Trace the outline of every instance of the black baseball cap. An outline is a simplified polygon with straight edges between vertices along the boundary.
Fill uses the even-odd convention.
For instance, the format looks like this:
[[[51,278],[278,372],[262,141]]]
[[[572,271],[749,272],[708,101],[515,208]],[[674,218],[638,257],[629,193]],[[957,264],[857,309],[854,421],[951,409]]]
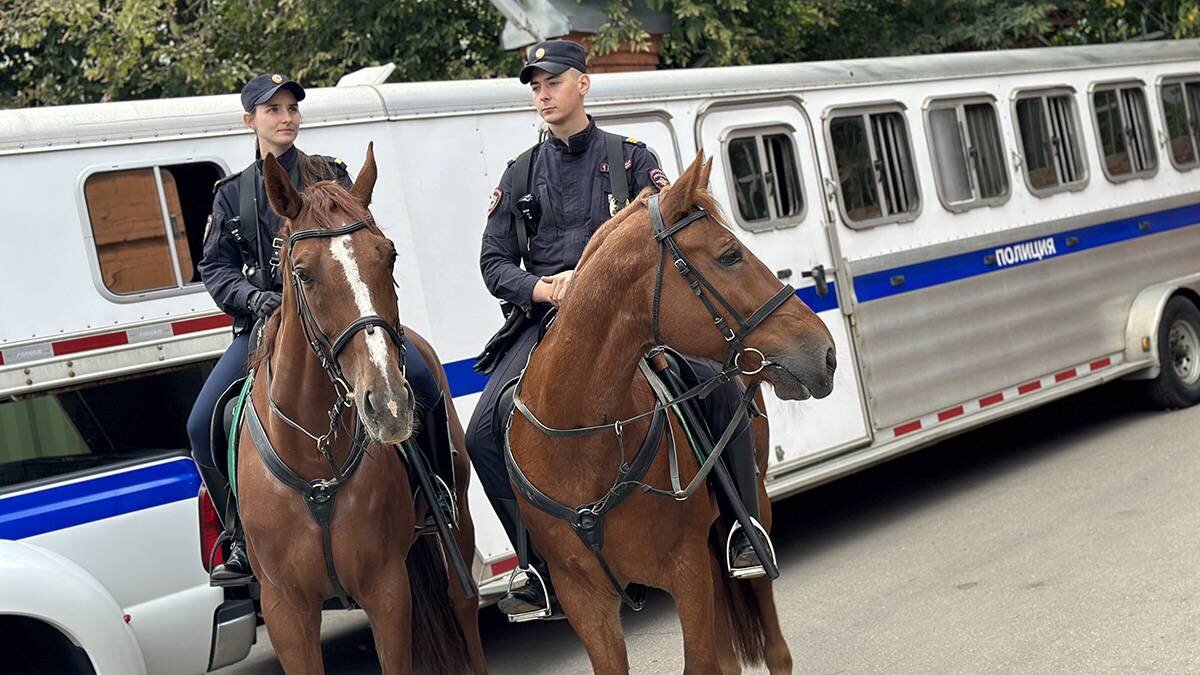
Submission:
[[[527,63],[521,71],[519,77],[521,84],[529,84],[536,68],[554,75],[560,74],[571,68],[575,68],[582,73],[586,73],[586,54],[582,46],[576,42],[565,40],[549,40],[536,45],[527,52]]]
[[[294,94],[297,101],[305,99],[305,91],[300,84],[279,74],[262,74],[249,81],[241,90],[241,102],[246,112],[252,112],[255,106],[266,102],[281,88],[286,88]]]

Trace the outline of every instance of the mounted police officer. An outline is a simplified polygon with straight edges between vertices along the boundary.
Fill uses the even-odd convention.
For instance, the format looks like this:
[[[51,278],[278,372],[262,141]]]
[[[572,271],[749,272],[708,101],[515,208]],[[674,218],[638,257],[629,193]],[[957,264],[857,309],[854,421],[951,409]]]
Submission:
[[[234,318],[234,340],[214,366],[193,407],[187,425],[194,461],[228,533],[233,533],[229,554],[223,564],[213,568],[210,578],[215,585],[233,585],[249,581],[251,572],[226,475],[224,455],[214,456],[212,432],[216,405],[231,386],[247,374],[252,326],[271,315],[282,303],[282,282],[278,273],[281,241],[277,236],[284,223],[269,205],[262,176],[262,156],[273,153],[299,190],[322,180],[334,180],[349,190],[353,183],[343,162],[330,156],[309,156],[293,145],[302,125],[299,104],[306,96],[301,85],[278,74],[262,74],[249,81],[241,91],[244,124],[256,133],[255,161],[241,171],[217,181],[211,215],[198,268],[207,290],[221,309]],[[406,377],[421,404],[432,405],[439,395],[431,373],[416,349],[408,350]]]
[[[491,374],[466,431],[467,447],[483,486],[515,547],[520,529],[517,502],[510,485],[500,440],[504,431],[492,414],[503,386],[520,374],[536,341],[542,315],[565,301],[576,264],[593,232],[646,188],[657,190],[670,184],[653,152],[642,142],[600,130],[583,107],[590,85],[583,47],[571,41],[551,40],[530,49],[528,62],[519,75],[521,83],[530,85],[533,104],[550,129],[549,137],[512,160],[492,195],[479,263],[488,290],[501,301],[508,320],[488,344],[475,368]],[[758,518],[757,482],[753,440],[746,421],[726,451],[740,491],[753,517]],[[545,563],[534,553],[531,563],[546,584],[548,597],[537,582],[509,592],[497,605],[508,616],[541,617],[544,609],[557,607]],[[708,396],[703,403],[708,423],[720,432],[733,417],[741,398],[740,385],[731,381]],[[739,531],[733,537],[731,556],[735,569],[761,566],[744,532]],[[715,374],[717,365],[696,359],[688,361],[703,379]]]

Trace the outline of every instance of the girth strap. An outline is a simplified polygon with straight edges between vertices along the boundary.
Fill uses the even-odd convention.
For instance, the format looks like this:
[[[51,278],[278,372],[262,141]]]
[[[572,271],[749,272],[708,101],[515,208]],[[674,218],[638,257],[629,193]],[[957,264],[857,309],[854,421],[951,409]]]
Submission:
[[[337,492],[354,474],[361,464],[366,446],[361,422],[357,422],[349,457],[333,478],[325,479],[306,480],[289,467],[278,454],[271,443],[252,401],[248,407],[246,416],[251,438],[264,465],[281,483],[300,493],[313,518],[321,529],[323,549],[327,573],[335,595],[345,608],[351,607],[350,601],[337,576],[332,550],[331,529]]]

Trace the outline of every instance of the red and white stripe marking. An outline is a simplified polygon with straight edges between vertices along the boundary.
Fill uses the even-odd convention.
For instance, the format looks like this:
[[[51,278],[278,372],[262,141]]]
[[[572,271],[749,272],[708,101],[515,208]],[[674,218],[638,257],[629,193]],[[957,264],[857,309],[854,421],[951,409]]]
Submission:
[[[1068,368],[1016,386],[980,397],[893,427],[892,432],[895,438],[932,427],[1001,403],[1014,400],[1055,386],[1079,377],[1119,364],[1123,355],[1119,353],[1113,355]]]
[[[111,347],[142,343],[198,332],[232,326],[232,318],[224,313],[202,317],[143,326],[74,338],[30,344],[0,350],[0,366],[16,364],[99,350]]]

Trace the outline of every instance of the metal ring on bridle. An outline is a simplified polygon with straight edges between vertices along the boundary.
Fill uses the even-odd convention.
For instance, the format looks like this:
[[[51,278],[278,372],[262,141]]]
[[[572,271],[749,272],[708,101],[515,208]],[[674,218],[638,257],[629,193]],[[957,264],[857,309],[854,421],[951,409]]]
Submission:
[[[757,374],[763,371],[771,363],[760,350],[750,347],[745,347],[734,354],[733,365],[742,375],[749,376]],[[743,370],[739,363],[740,357],[748,352],[752,352],[758,355],[760,362],[757,368],[751,371]]]

